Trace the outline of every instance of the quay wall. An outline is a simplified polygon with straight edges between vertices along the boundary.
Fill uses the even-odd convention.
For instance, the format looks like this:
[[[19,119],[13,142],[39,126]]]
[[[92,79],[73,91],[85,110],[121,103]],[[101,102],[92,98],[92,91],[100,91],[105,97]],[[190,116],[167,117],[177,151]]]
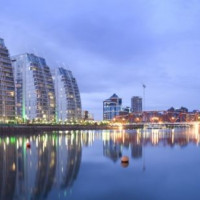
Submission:
[[[122,129],[130,129],[149,128],[169,128],[182,127],[186,127],[193,126],[190,124],[166,124],[164,125],[154,124],[148,127],[145,123],[143,124],[134,124],[118,126],[116,125],[48,125],[46,124],[22,125],[4,124],[0,124],[0,135],[3,134],[30,134],[39,133],[45,131],[54,131],[81,130],[117,130],[121,128]]]

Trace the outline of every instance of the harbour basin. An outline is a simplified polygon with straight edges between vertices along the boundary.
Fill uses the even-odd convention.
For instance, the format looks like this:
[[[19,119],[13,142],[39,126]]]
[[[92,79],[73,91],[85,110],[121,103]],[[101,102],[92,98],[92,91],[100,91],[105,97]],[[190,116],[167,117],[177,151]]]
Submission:
[[[171,129],[147,129],[125,130],[107,130],[85,131],[62,131],[44,132],[38,135],[20,136],[14,136],[14,133],[7,136],[0,137],[0,199],[5,200],[35,200],[44,199],[51,200],[58,199],[62,200],[66,199],[71,200],[120,200],[124,199],[129,200],[135,199],[142,200],[173,200],[177,199],[186,200],[191,199],[193,200],[200,199],[200,149],[199,147],[200,137],[198,128],[177,128]],[[129,162],[124,164],[120,161],[123,156],[128,156]]]

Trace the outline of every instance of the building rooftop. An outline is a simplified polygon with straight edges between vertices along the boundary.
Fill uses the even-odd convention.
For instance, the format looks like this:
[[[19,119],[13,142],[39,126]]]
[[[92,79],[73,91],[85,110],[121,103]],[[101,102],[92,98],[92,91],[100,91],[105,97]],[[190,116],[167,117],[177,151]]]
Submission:
[[[142,99],[142,97],[138,96],[132,96],[132,100],[133,98],[137,98]]]
[[[4,41],[1,37],[0,40],[0,45],[5,47]]]
[[[117,94],[116,96],[115,92],[110,98],[111,99],[115,98],[119,98]]]

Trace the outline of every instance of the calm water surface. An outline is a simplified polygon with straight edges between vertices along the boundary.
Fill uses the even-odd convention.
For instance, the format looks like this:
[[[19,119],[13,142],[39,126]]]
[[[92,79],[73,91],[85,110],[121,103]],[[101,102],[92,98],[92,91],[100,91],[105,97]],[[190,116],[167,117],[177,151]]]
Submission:
[[[199,145],[200,137],[198,129],[180,128],[175,129],[160,129],[124,131],[125,130],[113,131],[83,131],[61,132],[44,133],[38,136],[22,137],[0,137],[0,199],[5,200],[41,200],[45,199],[52,200],[58,199],[79,200],[120,200],[124,199],[129,200],[137,199],[142,200],[173,200],[177,199],[186,200],[191,199],[193,200],[200,199],[200,150]],[[120,159],[123,155],[129,156],[130,161],[128,166],[122,166]],[[29,140],[31,148],[25,147]]]

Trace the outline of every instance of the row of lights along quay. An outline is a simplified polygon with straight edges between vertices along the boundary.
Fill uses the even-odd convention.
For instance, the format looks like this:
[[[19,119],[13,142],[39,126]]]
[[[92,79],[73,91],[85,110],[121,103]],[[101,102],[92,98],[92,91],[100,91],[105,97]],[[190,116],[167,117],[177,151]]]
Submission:
[[[143,126],[144,125],[155,124],[171,126],[179,126],[177,125],[184,126],[191,125],[200,121],[200,111],[196,110],[189,112],[187,108],[183,107],[176,109],[172,107],[167,110],[155,111],[144,111],[141,109],[145,106],[143,106],[142,98],[138,96],[133,96],[131,99],[131,109],[128,107],[122,107],[122,98],[118,97],[118,95],[114,93],[111,97],[103,101],[103,119],[106,120],[110,121],[110,123],[117,124],[122,124],[127,127],[134,127],[135,124]]]

